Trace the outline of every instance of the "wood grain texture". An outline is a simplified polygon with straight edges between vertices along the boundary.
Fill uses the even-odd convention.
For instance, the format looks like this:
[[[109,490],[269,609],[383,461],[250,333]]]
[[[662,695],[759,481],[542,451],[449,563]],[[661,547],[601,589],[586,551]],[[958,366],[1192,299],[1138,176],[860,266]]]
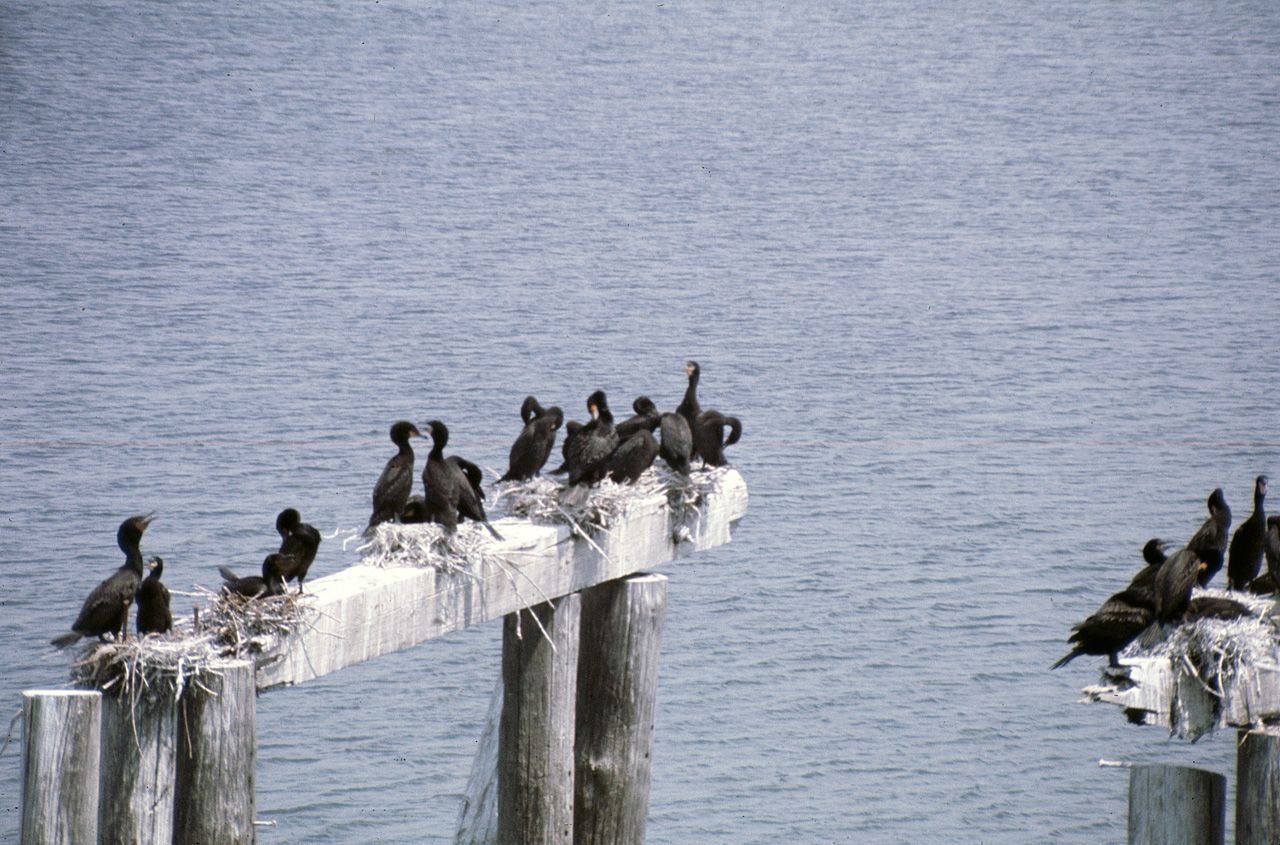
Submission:
[[[1235,840],[1238,845],[1274,845],[1280,841],[1280,733],[1272,730],[1240,731],[1237,749],[1237,768],[1235,822]]]
[[[198,683],[188,683],[178,706],[174,833],[174,842],[243,845],[254,842],[256,739],[256,707],[253,663],[241,660],[217,665],[199,674]]]
[[[661,635],[665,619],[667,578],[661,575],[638,575],[594,586],[582,593],[581,645],[579,650],[575,758],[575,812],[574,840],[577,845],[643,845],[649,805]]]
[[[166,690],[157,698],[141,696],[136,699],[107,694],[103,695],[101,774],[99,809],[100,845],[169,845],[173,840],[177,707],[171,690]]]
[[[498,772],[498,842],[525,845],[570,845],[573,841],[574,721],[581,598],[574,594],[515,613],[505,618],[502,665],[504,700],[499,729]],[[533,621],[535,613],[542,627]]]
[[[1225,775],[1189,767],[1169,765],[1142,765],[1131,767],[1128,818],[1128,845],[1222,845],[1224,837],[1225,805]]]
[[[100,773],[101,693],[94,691],[66,690],[30,690],[23,693],[24,740],[23,749],[23,808],[20,838],[23,845],[96,845],[98,837],[98,809]]]
[[[289,636],[258,659],[258,689],[298,683],[545,601],[667,562],[680,556],[729,542],[731,527],[747,512],[747,489],[739,473],[729,470],[705,496],[697,510],[673,516],[664,494],[636,501],[625,522],[593,536],[593,542],[573,535],[567,526],[534,525],[526,520],[504,519],[495,524],[507,540],[493,545],[496,562],[482,564],[476,572],[447,574],[428,568],[378,568],[359,565],[307,583],[318,613],[312,626]]]

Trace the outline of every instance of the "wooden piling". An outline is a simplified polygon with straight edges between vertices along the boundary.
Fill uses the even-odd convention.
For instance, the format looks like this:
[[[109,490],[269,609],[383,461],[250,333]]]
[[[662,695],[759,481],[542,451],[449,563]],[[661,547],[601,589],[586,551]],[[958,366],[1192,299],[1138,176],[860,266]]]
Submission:
[[[1128,817],[1128,845],[1222,845],[1224,838],[1225,806],[1225,776],[1204,770],[1174,765],[1137,765],[1130,768],[1130,783]]]
[[[645,574],[603,583],[583,592],[577,693],[574,845],[642,845],[648,813],[660,644],[665,617],[667,577],[660,575]]]
[[[174,833],[173,842],[243,844],[254,842],[256,736],[254,664],[248,660],[237,660],[215,665],[188,681],[178,705]]]
[[[1237,787],[1235,817],[1235,842],[1239,845],[1274,845],[1280,841],[1280,731],[1273,729],[1240,731],[1237,749]]]
[[[176,702],[173,689],[168,688],[135,697],[129,694],[103,696],[101,769],[99,808],[100,845],[170,845],[173,841],[175,765],[176,757]]]
[[[498,842],[513,845],[571,845],[573,838],[574,725],[581,597],[573,594],[505,616],[502,665],[504,699],[499,732],[498,781]]]
[[[98,809],[100,768],[101,692],[80,690],[34,690],[24,692],[23,803],[21,842],[26,845],[95,845],[98,837]]]

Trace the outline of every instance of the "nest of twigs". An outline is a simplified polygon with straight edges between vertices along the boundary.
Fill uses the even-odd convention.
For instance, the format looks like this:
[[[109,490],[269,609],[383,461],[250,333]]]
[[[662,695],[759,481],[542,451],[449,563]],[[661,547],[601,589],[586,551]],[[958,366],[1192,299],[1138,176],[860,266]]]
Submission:
[[[706,493],[713,488],[728,468],[716,467],[694,470],[688,477],[675,472],[663,464],[655,463],[633,484],[616,484],[608,478],[591,488],[588,495],[576,502],[565,495],[567,488],[565,484],[550,477],[536,477],[529,481],[500,483],[496,489],[495,504],[500,503],[508,515],[527,518],[536,524],[568,524],[585,529],[607,529],[626,516],[635,503],[666,494],[676,522],[683,522],[700,513],[699,508]]]
[[[433,523],[417,523],[403,524],[386,522],[377,526],[375,533],[368,543],[360,547],[365,564],[383,568],[400,566],[429,567],[443,572],[476,571],[478,564],[492,554],[495,539],[482,525],[472,522],[462,522],[452,535],[441,525]]]
[[[77,686],[98,689],[112,694],[153,697],[173,694],[178,696],[191,679],[218,662],[230,659],[252,657],[266,651],[278,640],[310,623],[313,610],[306,595],[291,594],[252,599],[222,591],[216,593],[203,589],[195,594],[209,600],[198,616],[177,620],[172,632],[131,638],[120,642],[92,643],[72,666],[72,680]]]
[[[1208,618],[1175,626],[1153,626],[1150,635],[1142,638],[1130,648],[1133,656],[1168,657],[1174,665],[1188,669],[1212,695],[1221,698],[1244,666],[1280,662],[1280,648],[1276,620],[1272,613],[1274,602],[1272,598],[1215,589],[1197,590],[1192,597],[1229,598],[1247,607],[1254,615],[1230,620]]]

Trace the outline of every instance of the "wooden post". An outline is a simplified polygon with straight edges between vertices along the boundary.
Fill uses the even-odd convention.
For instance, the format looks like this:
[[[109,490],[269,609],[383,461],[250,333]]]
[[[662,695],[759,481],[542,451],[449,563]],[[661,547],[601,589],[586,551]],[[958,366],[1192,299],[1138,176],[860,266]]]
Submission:
[[[1235,842],[1239,845],[1274,845],[1280,841],[1280,734],[1274,729],[1240,731],[1237,749],[1237,781]]]
[[[254,839],[254,793],[256,747],[254,667],[252,661],[240,660],[218,664],[188,680],[178,706],[176,782],[174,800],[174,843],[252,843]]]
[[[502,663],[504,698],[499,734],[498,783],[498,841],[507,845],[571,844],[573,840],[574,715],[579,635],[580,596],[573,594],[505,616]],[[535,613],[546,631],[545,637],[534,617]]]
[[[464,794],[454,845],[490,845],[497,841],[497,777],[498,738],[504,694],[500,677],[492,694],[484,729],[478,743],[477,752]]]
[[[1222,845],[1224,837],[1225,805],[1225,776],[1204,770],[1174,765],[1140,765],[1131,767],[1128,818],[1128,845]]]
[[[667,577],[647,574],[606,582],[583,592],[577,699],[574,845],[643,845],[648,812],[661,633],[665,619]]]
[[[94,691],[72,690],[32,690],[24,692],[23,799],[21,838],[22,845],[95,845],[98,837],[98,815],[101,720],[101,693]]]
[[[172,687],[155,691],[155,696],[103,695],[101,785],[99,804],[99,829],[101,845],[170,845],[173,841],[176,728],[176,703]]]

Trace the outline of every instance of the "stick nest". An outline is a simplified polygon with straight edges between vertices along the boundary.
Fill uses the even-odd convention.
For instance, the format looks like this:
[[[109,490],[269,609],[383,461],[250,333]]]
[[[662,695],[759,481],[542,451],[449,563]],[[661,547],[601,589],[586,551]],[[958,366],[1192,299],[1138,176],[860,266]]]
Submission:
[[[171,632],[131,638],[121,642],[91,643],[72,667],[72,681],[78,687],[98,689],[111,694],[154,697],[172,694],[180,696],[186,684],[205,670],[227,659],[250,658],[268,651],[275,643],[311,623],[315,611],[308,596],[291,593],[285,595],[252,599],[222,591],[199,590],[196,595],[207,598],[205,609],[198,614],[198,624],[191,616],[177,620]]]

